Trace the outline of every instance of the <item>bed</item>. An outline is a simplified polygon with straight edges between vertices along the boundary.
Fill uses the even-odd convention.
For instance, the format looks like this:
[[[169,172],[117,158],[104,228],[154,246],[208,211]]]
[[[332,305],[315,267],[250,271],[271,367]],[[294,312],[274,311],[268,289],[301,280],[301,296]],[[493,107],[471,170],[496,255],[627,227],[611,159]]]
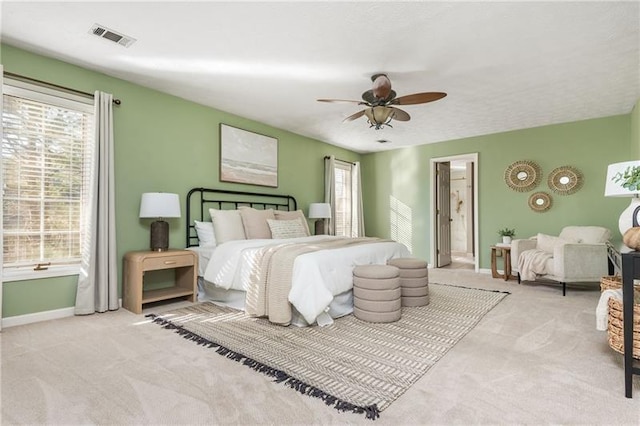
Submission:
[[[385,264],[389,259],[410,256],[409,252],[404,245],[394,241],[370,238],[351,239],[325,235],[311,236],[306,219],[293,196],[201,188],[194,188],[187,194],[186,207],[187,222],[186,247],[199,255],[198,299],[245,310],[254,316],[266,316],[276,324],[304,326],[312,324],[326,325],[332,323],[333,319],[351,313],[353,309],[352,286],[352,271],[354,266],[365,264]]]

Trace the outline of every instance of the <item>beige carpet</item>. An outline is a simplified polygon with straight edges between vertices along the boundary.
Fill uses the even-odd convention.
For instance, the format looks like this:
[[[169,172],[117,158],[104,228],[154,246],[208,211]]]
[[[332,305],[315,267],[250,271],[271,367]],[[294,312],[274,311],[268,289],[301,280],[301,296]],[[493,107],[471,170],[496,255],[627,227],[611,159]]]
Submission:
[[[374,419],[414,383],[479,322],[481,318],[505,297],[507,293],[435,284],[430,286],[430,304],[422,307],[403,308],[400,321],[385,324],[364,322],[350,315],[338,319],[329,327],[284,327],[272,324],[267,319],[253,318],[238,310],[220,307],[210,303],[203,303],[171,311],[160,316],[149,314],[158,323],[169,329],[175,330],[186,339],[209,348],[216,347],[217,352],[267,375],[301,393],[322,399],[326,404],[339,410],[365,414],[367,418]]]
[[[2,425],[279,425],[349,424],[402,426],[407,425],[640,425],[640,376],[634,377],[634,399],[625,399],[622,356],[608,347],[606,333],[595,330],[595,309],[600,294],[598,284],[578,287],[569,285],[566,297],[561,297],[561,286],[510,282],[465,270],[429,270],[431,281],[511,292],[509,296],[492,309],[474,328],[373,422],[361,414],[343,413],[328,408],[322,400],[300,394],[242,365],[212,353],[195,344],[188,344],[177,334],[163,329],[145,317],[123,310],[97,315],[68,318],[3,329],[0,335],[1,364],[0,421]],[[190,304],[185,301],[145,307],[145,313],[173,310]]]

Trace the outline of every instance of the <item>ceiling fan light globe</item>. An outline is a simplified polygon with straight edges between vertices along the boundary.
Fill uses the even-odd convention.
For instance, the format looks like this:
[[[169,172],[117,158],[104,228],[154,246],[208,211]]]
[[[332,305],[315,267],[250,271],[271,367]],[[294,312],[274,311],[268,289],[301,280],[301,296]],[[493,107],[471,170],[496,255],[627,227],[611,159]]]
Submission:
[[[370,124],[378,129],[385,125],[389,125],[389,123],[392,119],[394,115],[394,109],[389,107],[379,106],[366,109],[364,112]]]

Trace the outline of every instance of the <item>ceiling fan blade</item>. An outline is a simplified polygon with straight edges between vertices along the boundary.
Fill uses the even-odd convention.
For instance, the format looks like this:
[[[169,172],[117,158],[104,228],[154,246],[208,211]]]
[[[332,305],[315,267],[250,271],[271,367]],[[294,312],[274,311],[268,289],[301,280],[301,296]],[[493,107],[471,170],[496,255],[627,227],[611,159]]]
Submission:
[[[362,110],[345,118],[343,121],[344,122],[352,121],[363,116],[365,114],[365,110]]]
[[[334,99],[318,99],[316,100],[320,102],[339,103],[350,103],[363,104],[363,102],[361,101],[354,100]]]
[[[438,100],[448,95],[442,92],[426,92],[424,93],[419,93],[408,95],[403,96],[393,99],[389,104],[398,105],[406,105],[419,104],[426,103]]]
[[[411,117],[408,113],[398,108],[393,107],[389,107],[392,108],[394,112],[393,119],[399,121],[409,121]]]

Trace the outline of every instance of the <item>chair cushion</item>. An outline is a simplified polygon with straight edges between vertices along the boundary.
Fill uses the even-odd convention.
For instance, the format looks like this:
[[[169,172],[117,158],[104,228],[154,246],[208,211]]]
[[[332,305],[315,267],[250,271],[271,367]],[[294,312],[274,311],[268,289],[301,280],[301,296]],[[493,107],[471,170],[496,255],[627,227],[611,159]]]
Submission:
[[[390,265],[395,266],[401,269],[422,269],[427,268],[427,262],[423,260],[415,258],[396,258],[388,260],[387,264]]]
[[[425,296],[418,296],[414,297],[410,296],[403,296],[401,299],[401,303],[403,307],[413,307],[424,306],[429,304],[429,296],[427,295]]]
[[[365,278],[375,278],[384,279],[397,277],[399,276],[399,272],[398,268],[394,266],[384,265],[362,265],[356,266],[353,270],[353,275],[358,277]]]
[[[401,296],[404,297],[413,297],[428,296],[429,292],[429,290],[427,286],[423,286],[425,287],[408,288],[402,287],[401,290]]]
[[[366,322],[383,323],[393,322],[401,319],[402,309],[397,310],[392,312],[386,312],[382,313],[378,312],[373,312],[358,308],[359,307],[354,307],[353,313],[355,317]]]
[[[594,244],[604,243],[611,238],[611,231],[607,228],[596,226],[566,226],[561,230],[559,237],[566,240],[571,240],[579,243]]]
[[[393,300],[385,301],[378,301],[363,299],[357,298],[359,297],[354,297],[354,307],[359,309],[375,313],[395,312],[401,308],[401,298],[399,297]]]
[[[399,270],[400,278],[424,278],[428,280],[428,269],[426,268],[421,268],[417,269],[401,269]]]
[[[386,290],[386,289],[381,290],[369,289],[364,288],[354,285],[353,290],[353,294],[354,298],[356,298],[373,301],[387,301],[399,299],[401,296],[401,288],[397,287],[393,289]]]
[[[553,254],[555,247],[561,246],[568,243],[575,243],[579,241],[575,240],[569,240],[554,236],[538,233],[536,240],[536,248],[545,252]]]
[[[372,290],[392,290],[400,288],[400,280],[398,277],[381,279],[382,278],[362,278],[354,275],[353,280],[353,286],[356,287]]]

